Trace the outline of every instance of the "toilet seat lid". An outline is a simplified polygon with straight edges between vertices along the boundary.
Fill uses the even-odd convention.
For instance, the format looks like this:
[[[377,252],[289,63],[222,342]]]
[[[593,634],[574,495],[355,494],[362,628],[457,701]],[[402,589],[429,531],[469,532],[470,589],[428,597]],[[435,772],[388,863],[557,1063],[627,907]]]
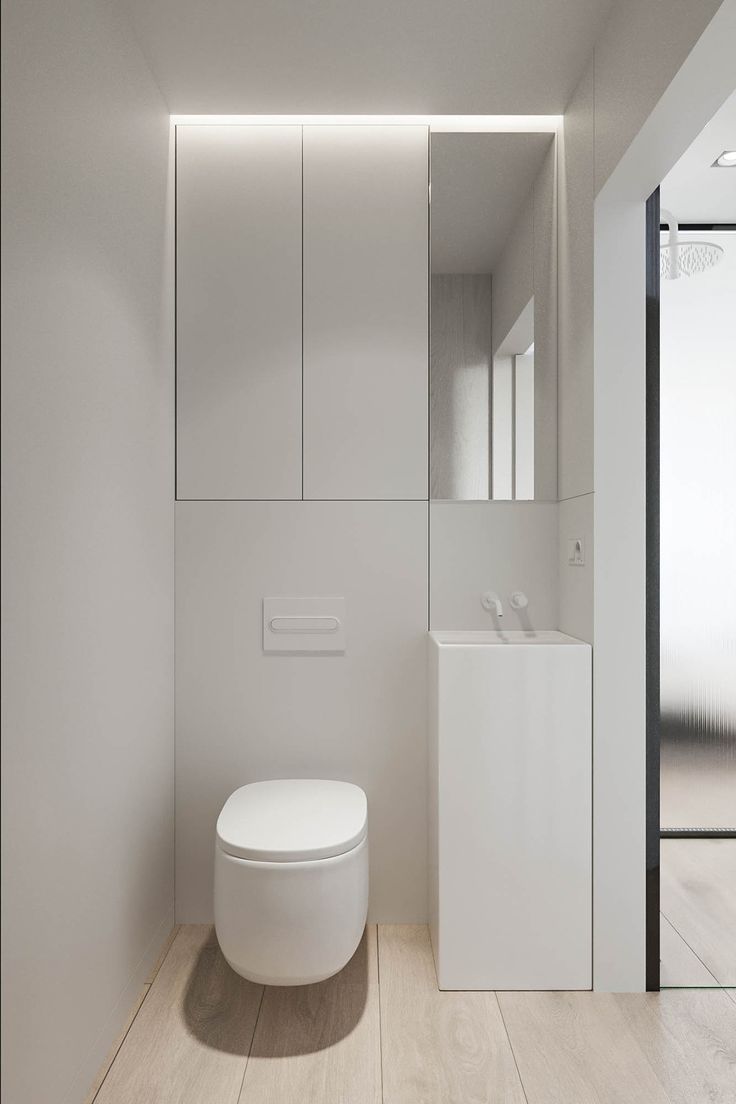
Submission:
[[[236,857],[265,862],[295,862],[326,858],[343,854],[358,845],[367,835],[367,800],[362,788],[347,782],[312,779],[259,781],[239,788],[226,800],[217,822],[217,841],[222,850]]]

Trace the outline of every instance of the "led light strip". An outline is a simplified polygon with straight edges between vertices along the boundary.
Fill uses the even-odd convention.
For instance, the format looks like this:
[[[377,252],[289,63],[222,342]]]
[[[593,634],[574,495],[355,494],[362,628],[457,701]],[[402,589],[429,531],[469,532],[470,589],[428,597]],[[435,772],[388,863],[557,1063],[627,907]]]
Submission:
[[[435,133],[469,132],[486,133],[557,133],[561,128],[563,115],[343,115],[297,115],[175,114],[170,117],[174,125],[379,125],[426,125]]]

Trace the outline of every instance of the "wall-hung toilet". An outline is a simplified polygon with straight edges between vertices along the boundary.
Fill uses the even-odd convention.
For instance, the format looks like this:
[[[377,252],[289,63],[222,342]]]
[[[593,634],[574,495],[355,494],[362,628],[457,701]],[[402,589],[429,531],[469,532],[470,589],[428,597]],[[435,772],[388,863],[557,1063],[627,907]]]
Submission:
[[[367,800],[362,788],[340,781],[298,779],[257,782],[241,787],[228,798],[218,818],[216,836],[214,904],[216,933],[223,955],[236,972],[254,982],[273,985],[297,985],[318,982],[338,972],[350,960],[361,939],[367,918],[368,876]]]

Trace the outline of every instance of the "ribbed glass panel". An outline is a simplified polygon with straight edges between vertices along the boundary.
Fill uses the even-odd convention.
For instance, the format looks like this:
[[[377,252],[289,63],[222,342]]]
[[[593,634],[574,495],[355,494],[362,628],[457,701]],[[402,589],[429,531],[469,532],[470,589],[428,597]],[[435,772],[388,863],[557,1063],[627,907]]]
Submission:
[[[691,276],[661,282],[661,696],[662,718],[661,771],[661,824],[664,829],[736,829],[736,329],[736,232],[696,232],[682,238],[706,238],[724,249],[718,264]]]

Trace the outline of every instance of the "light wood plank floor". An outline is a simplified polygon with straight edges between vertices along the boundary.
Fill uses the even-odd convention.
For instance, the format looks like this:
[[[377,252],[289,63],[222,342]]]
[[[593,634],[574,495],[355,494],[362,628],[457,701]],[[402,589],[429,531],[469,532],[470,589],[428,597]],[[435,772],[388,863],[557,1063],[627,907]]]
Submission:
[[[318,1101],[322,1104],[344,1104],[348,1087],[351,1104],[381,1104],[380,1020],[378,985],[378,952],[375,926],[370,926],[349,965],[337,976],[319,984],[297,987],[266,987],[240,1097],[241,1103],[278,1104],[287,1101],[301,1102]]]
[[[101,1073],[95,1104],[450,1104],[734,1104],[736,1100],[736,1004],[723,989],[620,995],[584,993],[458,993],[437,991],[428,930],[422,926],[370,926],[356,955],[340,976],[318,985],[284,989],[252,985],[229,971],[209,926],[180,927],[109,1068]]]
[[[416,1104],[436,1101],[445,1104],[524,1104],[524,1094],[494,992],[439,992],[427,927],[403,926],[380,926],[379,945],[384,1100],[393,1104]]]
[[[663,839],[661,843],[661,912],[666,922],[662,925],[661,984],[671,986],[719,985],[723,987],[736,987],[736,839]]]
[[[660,986],[667,988],[719,988],[718,982],[665,916],[660,914]]]
[[[182,925],[131,1026],[95,1099],[95,1104],[153,1104],[190,1101],[200,1104],[227,1104],[238,1101],[264,989],[235,975],[222,956],[210,926]]]

